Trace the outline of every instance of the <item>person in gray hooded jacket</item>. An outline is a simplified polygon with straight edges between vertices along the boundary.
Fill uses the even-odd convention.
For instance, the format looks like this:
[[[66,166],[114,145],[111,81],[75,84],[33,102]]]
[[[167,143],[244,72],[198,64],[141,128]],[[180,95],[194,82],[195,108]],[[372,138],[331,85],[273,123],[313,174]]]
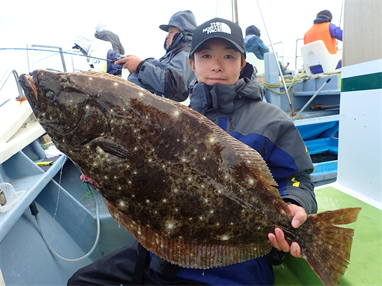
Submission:
[[[167,25],[159,25],[161,30],[168,32],[164,45],[167,53],[159,59],[150,58],[143,60],[136,56],[132,55],[127,55],[126,57],[115,62],[115,64],[125,63],[123,67],[128,69],[130,73],[128,80],[146,89],[155,94],[163,96],[179,102],[186,100],[188,97],[188,87],[190,83],[195,76],[188,62],[188,58],[193,32],[196,27],[196,21],[192,12],[188,10],[175,13],[170,19]]]

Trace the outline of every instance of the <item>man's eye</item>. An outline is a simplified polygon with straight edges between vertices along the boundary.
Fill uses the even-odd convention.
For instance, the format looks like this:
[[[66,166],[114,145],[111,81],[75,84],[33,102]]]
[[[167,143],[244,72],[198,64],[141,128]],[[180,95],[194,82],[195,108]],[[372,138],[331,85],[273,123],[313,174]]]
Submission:
[[[226,55],[225,58],[232,59],[234,57],[231,55]]]
[[[201,57],[205,58],[209,58],[212,57],[208,54],[206,54]]]

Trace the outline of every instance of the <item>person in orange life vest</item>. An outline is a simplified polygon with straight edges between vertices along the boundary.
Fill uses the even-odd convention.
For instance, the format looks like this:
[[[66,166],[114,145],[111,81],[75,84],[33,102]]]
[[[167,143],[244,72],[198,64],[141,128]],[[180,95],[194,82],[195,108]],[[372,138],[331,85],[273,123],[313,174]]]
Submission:
[[[336,39],[342,41],[343,33],[342,29],[331,23],[332,19],[332,13],[328,10],[323,10],[318,13],[313,25],[304,35],[304,45],[320,40],[322,40],[330,54],[337,54],[336,42],[337,43]]]

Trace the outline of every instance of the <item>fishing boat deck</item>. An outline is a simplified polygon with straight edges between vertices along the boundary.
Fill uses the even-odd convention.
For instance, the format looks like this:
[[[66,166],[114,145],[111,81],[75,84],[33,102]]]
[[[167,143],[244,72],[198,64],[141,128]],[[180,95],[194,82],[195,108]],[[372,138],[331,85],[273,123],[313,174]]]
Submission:
[[[350,263],[344,275],[340,280],[340,285],[382,285],[382,211],[375,207],[349,195],[332,186],[329,186],[315,189],[319,209],[318,212],[348,207],[363,207],[356,222],[345,227],[355,228],[355,232],[351,254]],[[295,258],[288,254],[285,259],[282,265],[274,267],[275,281],[275,285],[323,285],[319,279],[304,260]]]

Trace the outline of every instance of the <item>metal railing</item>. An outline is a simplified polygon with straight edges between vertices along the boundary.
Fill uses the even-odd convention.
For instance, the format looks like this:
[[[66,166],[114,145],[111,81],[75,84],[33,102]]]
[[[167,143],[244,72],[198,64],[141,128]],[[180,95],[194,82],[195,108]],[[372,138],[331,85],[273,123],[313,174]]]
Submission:
[[[278,58],[282,60],[282,64],[284,65],[284,57],[285,59],[284,54],[284,48],[283,43],[282,41],[278,41],[280,42],[273,43],[273,47],[274,46],[281,44],[281,51],[282,49],[281,53],[281,57],[279,54],[278,57]],[[267,45],[267,47],[269,47],[272,45]]]
[[[64,72],[67,72],[67,70],[64,57],[63,51],[61,47],[54,46],[40,45],[31,45],[31,48],[43,48],[54,49],[58,49],[60,54],[61,60],[63,67]],[[29,51],[27,48],[28,66],[28,72],[31,72],[32,67],[32,63],[30,63]]]
[[[11,68],[12,69],[8,69],[3,76],[0,82],[0,92],[9,78],[11,74],[13,74],[16,81],[16,83],[18,90],[19,96],[16,98],[19,100],[24,100],[25,98],[22,88],[18,81],[19,76],[16,70]],[[0,104],[0,106],[6,102],[9,100],[6,100],[6,101]]]
[[[301,56],[296,55],[298,54],[298,42],[304,39],[302,38],[298,38],[296,41],[295,57],[295,67],[296,71],[298,69],[297,66],[297,62],[298,58],[300,58],[303,56],[299,55]]]

